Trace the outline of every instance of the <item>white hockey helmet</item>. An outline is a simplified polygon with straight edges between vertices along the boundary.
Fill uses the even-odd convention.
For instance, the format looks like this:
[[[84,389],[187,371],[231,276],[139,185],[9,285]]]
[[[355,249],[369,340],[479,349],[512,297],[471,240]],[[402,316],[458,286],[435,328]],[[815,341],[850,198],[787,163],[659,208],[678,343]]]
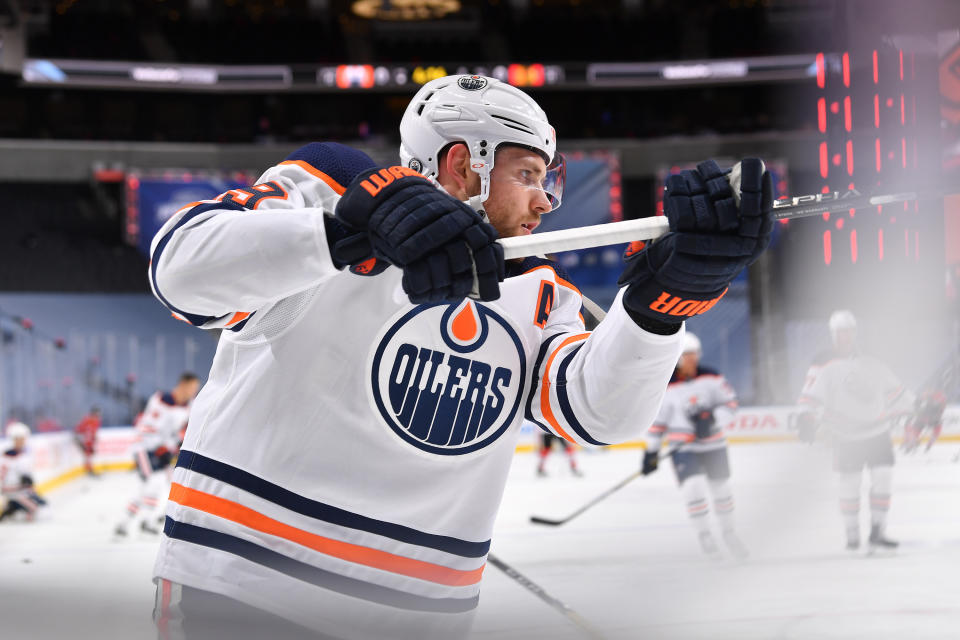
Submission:
[[[682,354],[693,353],[701,354],[702,350],[701,343],[697,336],[694,333],[687,331],[684,336]]]
[[[7,438],[13,439],[24,438],[24,439],[29,437],[31,432],[29,427],[25,424],[21,422],[13,422],[7,426],[6,431]]]
[[[538,152],[547,164],[547,175],[540,185],[555,210],[560,204],[565,176],[564,156],[556,152],[556,135],[544,112],[532,98],[518,88],[490,77],[475,75],[454,75],[435,79],[422,86],[407,107],[400,124],[401,143],[400,156],[402,164],[432,178],[439,174],[439,153],[451,142],[464,142],[469,150],[472,170],[479,175],[481,184],[480,201],[485,202],[489,196],[490,178],[497,148],[503,144],[517,145]]]
[[[831,335],[835,335],[842,330],[857,330],[857,325],[856,318],[852,312],[848,310],[836,310],[831,315],[829,319],[829,327]]]

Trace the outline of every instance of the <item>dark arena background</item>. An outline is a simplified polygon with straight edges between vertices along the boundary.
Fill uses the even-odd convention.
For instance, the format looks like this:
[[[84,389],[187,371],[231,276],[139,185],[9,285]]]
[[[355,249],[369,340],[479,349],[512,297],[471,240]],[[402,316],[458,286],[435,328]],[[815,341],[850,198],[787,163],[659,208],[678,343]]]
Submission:
[[[542,457],[539,428],[523,424],[491,550],[565,608],[553,606],[509,573],[488,565],[471,639],[523,638],[951,638],[960,635],[960,145],[960,2],[951,0],[362,0],[0,0],[0,422],[27,424],[35,487],[48,503],[31,520],[18,513],[0,521],[0,638],[154,638],[152,567],[160,536],[144,529],[119,540],[113,533],[140,481],[133,469],[134,425],[152,393],[172,387],[183,370],[206,380],[220,335],[181,323],[152,296],[147,276],[151,239],[182,205],[253,185],[263,171],[310,141],[335,141],[360,149],[384,166],[398,163],[400,117],[421,84],[448,74],[485,74],[523,89],[546,111],[568,165],[563,207],[543,217],[542,232],[662,215],[665,177],[711,157],[726,167],[747,156],[764,158],[779,198],[819,194],[916,194],[910,199],[777,222],[769,251],[737,278],[715,309],[686,323],[702,342],[702,364],[723,373],[739,398],[739,408],[724,429],[729,446],[738,525],[750,559],[710,559],[701,552],[670,469],[637,480],[562,528],[537,527],[530,514],[563,517],[640,468],[645,427],[627,444],[575,452],[580,477],[569,472],[565,453]],[[902,543],[894,558],[844,554],[828,440],[797,442],[796,404],[814,354],[830,346],[829,316],[840,308],[855,314],[860,349],[884,362],[912,393],[943,397],[941,428],[912,450],[902,423],[892,429],[896,457],[889,531]],[[584,294],[606,310],[615,301],[623,244],[553,255]],[[95,406],[102,420],[88,477],[74,429]]]

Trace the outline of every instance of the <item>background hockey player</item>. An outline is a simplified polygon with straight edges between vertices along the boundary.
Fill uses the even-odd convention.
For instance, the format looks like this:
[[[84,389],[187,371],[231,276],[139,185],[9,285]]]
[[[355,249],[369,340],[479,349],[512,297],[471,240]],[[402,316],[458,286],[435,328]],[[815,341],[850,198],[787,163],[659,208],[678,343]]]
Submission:
[[[801,411],[797,419],[798,437],[805,442],[813,442],[818,428],[823,427],[832,439],[834,450],[834,468],[839,474],[839,504],[847,535],[847,550],[857,550],[861,543],[859,520],[862,469],[866,467],[870,473],[870,501],[871,523],[869,542],[871,549],[894,549],[898,544],[886,537],[886,523],[891,497],[894,456],[890,431],[913,411],[914,395],[903,386],[888,367],[877,359],[860,355],[857,346],[857,323],[853,313],[847,310],[837,310],[830,316],[829,326],[833,348],[817,356],[807,374],[799,400]]]
[[[456,638],[466,635],[476,606],[492,529],[523,418],[582,446],[627,440],[652,421],[679,353],[684,316],[710,309],[731,280],[766,248],[772,223],[770,180],[759,161],[744,161],[739,200],[715,162],[669,179],[665,206],[674,231],[626,264],[620,292],[606,317],[591,334],[580,317],[581,293],[556,263],[537,257],[505,263],[497,238],[529,234],[560,203],[564,170],[554,131],[538,104],[517,88],[483,76],[450,76],[428,82],[415,95],[400,124],[402,166],[379,168],[363,153],[335,143],[310,143],[261,175],[257,185],[184,207],[154,236],[150,279],[155,295],[176,315],[199,327],[223,329],[208,382],[197,399],[174,475],[155,573],[158,586],[157,626],[200,637],[212,627],[245,637],[299,637],[307,627],[327,638]]]
[[[541,436],[541,445],[538,454],[537,476],[544,477],[547,475],[545,466],[547,458],[549,457],[555,444],[561,447],[567,457],[571,473],[579,478],[582,474],[578,467],[576,459],[576,447],[569,441],[555,436],[549,433],[543,433]]]
[[[39,508],[47,503],[34,489],[32,460],[27,449],[27,442],[31,432],[27,425],[19,422],[13,422],[6,428],[6,435],[12,442],[12,446],[4,452],[0,462],[0,489],[5,503],[0,514],[0,520],[22,511],[28,520],[33,520]]]
[[[84,416],[74,428],[74,435],[76,443],[81,450],[84,457],[84,467],[88,474],[92,476],[96,475],[94,470],[92,461],[95,449],[97,433],[101,425],[101,410],[97,407],[92,407],[89,413]]]
[[[710,527],[708,493],[712,500],[726,546],[734,556],[741,559],[747,556],[746,548],[736,534],[733,517],[734,503],[730,482],[730,471],[727,448],[723,427],[730,422],[737,407],[736,393],[721,374],[700,365],[701,343],[694,333],[686,332],[683,351],[671,380],[658,416],[647,432],[642,470],[645,475],[657,470],[663,439],[667,440],[672,448],[672,461],[689,516],[696,530],[701,547],[708,555],[717,556],[720,552]]]
[[[188,419],[191,403],[199,391],[199,379],[194,373],[183,372],[171,392],[158,391],[151,396],[135,425],[136,441],[133,446],[134,460],[141,483],[138,492],[128,504],[126,518],[115,527],[115,534],[123,536],[138,528],[149,533],[158,533],[157,523],[162,515],[162,511],[171,473],[171,464],[178,450],[182,431]]]

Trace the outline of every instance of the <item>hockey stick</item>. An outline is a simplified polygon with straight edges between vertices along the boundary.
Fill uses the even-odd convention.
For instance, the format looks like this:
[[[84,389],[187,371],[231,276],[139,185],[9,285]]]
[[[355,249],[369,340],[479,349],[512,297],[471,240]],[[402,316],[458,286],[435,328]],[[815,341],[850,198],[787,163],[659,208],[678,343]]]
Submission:
[[[655,240],[669,231],[669,225],[665,216],[655,216],[645,218],[546,232],[530,235],[505,238],[498,241],[504,246],[504,259],[511,259],[623,243],[640,240]],[[922,192],[913,191],[879,195],[865,195],[853,188],[844,192],[821,193],[777,200],[774,204],[774,218],[778,220],[807,217],[827,213],[907,201],[944,194],[940,191]]]
[[[569,606],[561,601],[548,594],[545,590],[511,566],[501,560],[491,552],[487,557],[487,561],[502,571],[509,577],[565,616],[589,637],[595,640],[604,640],[604,636],[595,629]]]
[[[564,518],[558,519],[553,519],[536,516],[530,516],[531,523],[552,526],[556,526],[563,525],[581,514],[593,506],[602,501],[628,484],[637,478],[643,476],[642,471],[636,471],[616,484],[575,511]],[[673,447],[659,456],[661,460],[672,457],[679,447]]]

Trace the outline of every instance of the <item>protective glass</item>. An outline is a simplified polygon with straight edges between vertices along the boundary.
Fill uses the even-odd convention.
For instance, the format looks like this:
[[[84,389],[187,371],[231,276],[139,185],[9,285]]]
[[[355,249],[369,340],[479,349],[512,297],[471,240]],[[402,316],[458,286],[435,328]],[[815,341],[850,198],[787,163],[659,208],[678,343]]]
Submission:
[[[564,155],[558,152],[555,156],[553,161],[547,168],[542,178],[535,172],[525,169],[519,170],[512,174],[509,179],[516,184],[522,187],[542,191],[551,205],[551,211],[555,210],[560,206],[566,177],[566,165]]]

